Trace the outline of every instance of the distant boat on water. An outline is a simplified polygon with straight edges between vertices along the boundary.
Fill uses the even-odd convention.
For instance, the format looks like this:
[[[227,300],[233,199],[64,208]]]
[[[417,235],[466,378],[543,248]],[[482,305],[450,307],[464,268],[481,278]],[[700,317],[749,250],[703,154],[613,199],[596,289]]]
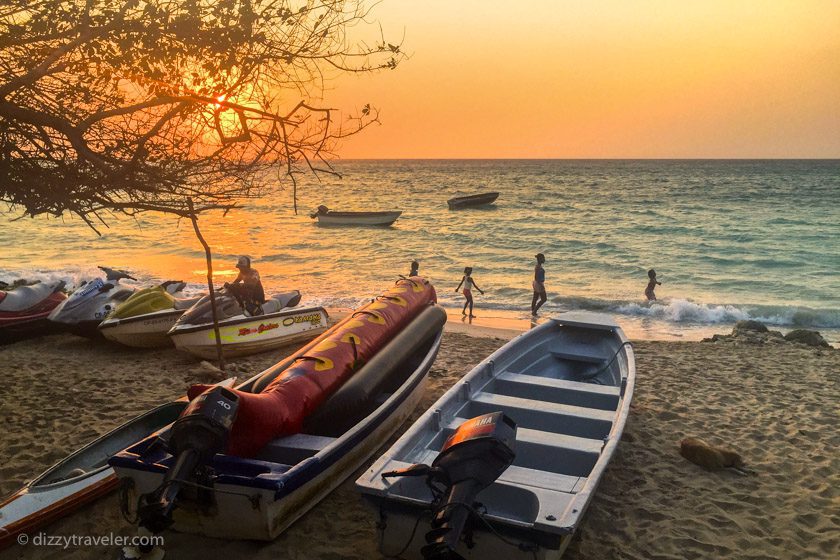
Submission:
[[[449,209],[454,210],[492,204],[498,198],[499,194],[498,192],[489,192],[485,193],[471,195],[451,198],[447,202]]]
[[[326,206],[320,205],[315,212],[310,214],[310,218],[317,219],[319,224],[328,225],[346,225],[369,226],[390,226],[398,219],[402,212],[398,211],[358,212],[338,212],[329,210]]]

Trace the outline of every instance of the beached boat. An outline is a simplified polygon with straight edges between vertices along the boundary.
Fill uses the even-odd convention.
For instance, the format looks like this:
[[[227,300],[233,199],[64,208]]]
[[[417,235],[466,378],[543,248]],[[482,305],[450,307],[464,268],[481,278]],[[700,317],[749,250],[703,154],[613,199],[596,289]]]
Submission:
[[[322,333],[328,326],[328,315],[324,307],[295,307],[300,301],[300,291],[294,291],[272,296],[262,306],[263,314],[253,316],[246,314],[241,303],[223,288],[216,296],[220,338],[225,357],[243,356],[267,351],[288,345],[309,340]],[[169,337],[177,349],[205,359],[213,359],[216,355],[216,340],[213,324],[212,309],[209,296],[204,296],[195,305],[180,316],[168,332]]]
[[[325,206],[319,206],[317,210],[309,215],[310,217],[318,220],[319,224],[326,225],[345,225],[368,226],[390,226],[398,219],[402,212],[398,211],[358,212],[338,212],[330,210]]]
[[[477,495],[482,517],[472,522],[471,548],[461,542],[456,551],[465,558],[546,559],[559,557],[571,539],[618,444],[626,422],[635,381],[634,353],[621,329],[607,316],[589,313],[565,313],[513,339],[475,367],[436,402],[357,482],[358,489],[381,511],[380,523],[382,527],[381,553],[419,559],[430,528],[430,509],[443,507],[440,502],[432,503],[432,495],[424,477],[383,478],[383,474],[419,464],[432,464],[449,435],[473,417],[503,411],[517,426],[513,463],[491,485]]]
[[[16,542],[16,536],[22,533],[30,534],[39,528],[114,490],[118,482],[113,470],[107,463],[108,459],[126,446],[163,428],[175,420],[188,404],[186,398],[159,406],[133,419],[81,448],[53,466],[24,487],[0,502],[0,550]]]
[[[446,313],[434,303],[434,292],[427,283],[420,293],[411,293],[419,279],[401,280],[397,287],[350,316],[293,355],[242,384],[236,391],[223,392],[199,402],[208,392],[195,399],[196,414],[186,414],[163,436],[169,443],[162,446],[158,438],[147,438],[116,455],[110,462],[121,479],[131,479],[132,494],[125,503],[133,508],[140,501],[140,526],[157,533],[168,528],[220,538],[272,540],[341,483],[385,442],[413,411],[424,393],[427,375],[439,349]],[[184,434],[190,421],[197,425],[205,407],[213,410],[212,418],[222,418],[228,434],[219,439],[227,453],[180,446],[179,422],[184,421]],[[264,433],[264,425],[253,425],[285,410],[252,409],[284,392],[289,397],[288,408],[309,407],[284,426],[290,430],[282,436],[266,435],[247,453],[255,433]],[[190,455],[204,457],[206,465],[183,467]],[[333,392],[324,393],[329,383],[340,383]],[[181,479],[189,483],[179,488],[175,487]],[[224,416],[235,413],[236,421]],[[343,370],[343,378],[333,377]]]
[[[51,332],[47,316],[67,298],[62,290],[65,285],[63,281],[57,281],[16,287],[10,290],[0,290],[0,344],[10,343],[28,337]]]
[[[118,305],[97,328],[106,339],[131,347],[148,348],[171,346],[172,341],[167,334],[184,312],[198,302],[202,296],[190,298],[176,298],[166,290],[168,282],[163,285],[140,290]],[[182,289],[184,283],[179,283]]]
[[[499,194],[498,192],[488,192],[486,193],[450,198],[447,203],[450,210],[453,210],[479,206],[492,204],[498,198]]]

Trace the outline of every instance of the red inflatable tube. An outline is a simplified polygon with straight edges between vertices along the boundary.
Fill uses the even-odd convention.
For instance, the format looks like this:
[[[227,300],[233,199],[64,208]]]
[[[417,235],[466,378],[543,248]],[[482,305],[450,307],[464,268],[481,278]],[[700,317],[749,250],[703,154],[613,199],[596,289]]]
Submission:
[[[271,439],[299,432],[307,415],[311,413],[427,306],[436,302],[436,293],[431,284],[418,276],[407,280],[401,280],[391,289],[334,326],[305,348],[292,365],[284,371],[259,394],[235,391],[239,396],[239,410],[228,441],[228,454],[243,457],[254,457]],[[208,385],[194,385],[187,393],[192,400],[207,389]]]

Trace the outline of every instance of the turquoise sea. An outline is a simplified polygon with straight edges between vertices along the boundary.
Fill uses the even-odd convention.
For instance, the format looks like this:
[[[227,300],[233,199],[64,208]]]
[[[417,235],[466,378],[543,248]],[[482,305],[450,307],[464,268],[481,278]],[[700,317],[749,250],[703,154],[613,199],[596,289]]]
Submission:
[[[442,304],[458,308],[462,296],[454,291],[465,266],[474,267],[474,279],[487,293],[476,297],[476,315],[526,319],[529,313],[535,252],[545,253],[548,297],[543,315],[574,308],[609,312],[639,335],[651,338],[696,338],[709,332],[724,332],[738,319],[755,318],[785,330],[800,327],[822,330],[833,341],[840,340],[840,160],[635,161],[585,160],[391,160],[387,161],[343,161],[335,164],[342,177],[304,177],[299,186],[299,215],[293,215],[290,190],[278,177],[278,190],[227,215],[212,214],[202,219],[202,228],[214,249],[219,283],[233,275],[236,254],[250,254],[269,291],[298,287],[307,301],[340,307],[355,306],[380,291],[417,258],[422,272],[435,283]],[[203,253],[188,222],[151,214],[136,220],[113,218],[100,238],[74,217],[12,220],[14,214],[1,215],[0,279],[62,277],[72,283],[96,274],[96,264],[132,270],[142,284],[171,277],[189,281],[191,290],[200,290],[204,272]],[[320,227],[305,214],[320,203],[336,210],[403,210],[403,216],[390,228]],[[449,212],[445,201],[452,196],[496,190],[502,194],[494,207]],[[663,285],[657,288],[658,303],[646,304],[643,294],[649,268],[655,268]]]

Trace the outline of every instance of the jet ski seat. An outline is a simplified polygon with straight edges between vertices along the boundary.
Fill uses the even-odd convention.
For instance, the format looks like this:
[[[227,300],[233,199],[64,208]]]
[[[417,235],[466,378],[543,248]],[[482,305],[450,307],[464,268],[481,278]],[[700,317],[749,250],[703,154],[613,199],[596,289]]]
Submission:
[[[194,298],[185,298],[181,299],[177,298],[173,298],[173,309],[178,310],[184,310],[188,309],[198,302],[204,296],[198,296]]]
[[[0,310],[5,311],[21,311],[31,307],[51,294],[62,286],[64,282],[57,282],[55,283],[42,283],[26,286],[21,286],[11,291],[5,292],[5,296],[0,303]]]
[[[262,304],[263,314],[268,314],[278,312],[285,308],[293,307],[299,304],[301,299],[301,293],[297,290],[286,292],[286,293],[275,294],[264,303]]]

